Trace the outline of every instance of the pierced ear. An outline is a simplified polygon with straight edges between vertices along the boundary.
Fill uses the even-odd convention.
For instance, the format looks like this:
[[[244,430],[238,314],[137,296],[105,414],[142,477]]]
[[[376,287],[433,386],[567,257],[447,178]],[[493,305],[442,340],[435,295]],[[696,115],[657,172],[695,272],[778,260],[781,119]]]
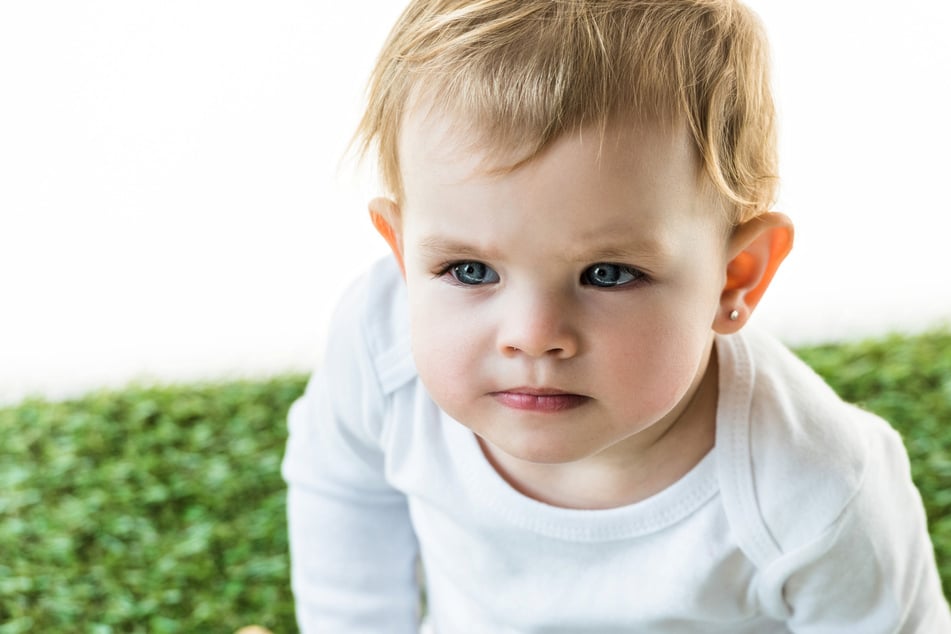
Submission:
[[[403,260],[402,239],[400,228],[400,215],[399,208],[395,202],[387,198],[380,197],[372,199],[368,206],[371,219],[374,226],[390,247],[396,259],[404,278],[405,278],[405,268]]]
[[[721,296],[719,312],[714,322],[714,331],[723,334],[729,334],[738,331],[748,320],[773,278],[780,265],[792,248],[794,231],[791,220],[783,214],[770,212],[761,215],[737,227],[730,239],[728,250],[730,260],[727,266],[727,279]]]

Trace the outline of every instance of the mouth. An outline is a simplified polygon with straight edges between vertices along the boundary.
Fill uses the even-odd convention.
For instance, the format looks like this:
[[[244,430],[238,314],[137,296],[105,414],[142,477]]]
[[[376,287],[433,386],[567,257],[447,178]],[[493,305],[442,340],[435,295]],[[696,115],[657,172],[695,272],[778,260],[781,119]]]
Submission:
[[[586,396],[562,391],[557,389],[519,387],[496,392],[491,394],[500,404],[511,409],[534,412],[558,412],[576,408],[587,402],[590,398]]]

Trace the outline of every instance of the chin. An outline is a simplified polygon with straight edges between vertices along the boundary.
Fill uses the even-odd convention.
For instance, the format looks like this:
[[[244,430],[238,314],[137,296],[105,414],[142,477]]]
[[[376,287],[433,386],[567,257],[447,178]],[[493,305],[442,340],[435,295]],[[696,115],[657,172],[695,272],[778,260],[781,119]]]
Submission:
[[[485,438],[496,450],[504,453],[512,458],[529,463],[554,465],[572,463],[588,457],[597,452],[597,448],[590,448],[566,438],[550,439],[540,438],[538,434],[520,434],[515,437],[510,435],[504,438],[495,439],[491,437]]]

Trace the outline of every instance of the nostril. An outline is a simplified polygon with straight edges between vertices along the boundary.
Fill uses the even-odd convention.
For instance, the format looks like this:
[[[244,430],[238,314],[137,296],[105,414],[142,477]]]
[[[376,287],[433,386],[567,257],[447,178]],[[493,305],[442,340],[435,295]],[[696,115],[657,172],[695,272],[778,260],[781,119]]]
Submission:
[[[569,354],[567,347],[550,347],[546,349],[540,349],[536,350],[532,348],[515,345],[507,345],[502,348],[502,352],[507,356],[511,356],[523,354],[534,357],[544,357],[544,356],[561,358]]]
[[[533,311],[530,318],[526,318],[524,313],[513,314],[507,319],[497,335],[496,343],[499,353],[508,356],[523,355],[535,358],[566,358],[574,355],[579,344],[577,332],[571,326],[567,316],[552,308],[541,313]]]

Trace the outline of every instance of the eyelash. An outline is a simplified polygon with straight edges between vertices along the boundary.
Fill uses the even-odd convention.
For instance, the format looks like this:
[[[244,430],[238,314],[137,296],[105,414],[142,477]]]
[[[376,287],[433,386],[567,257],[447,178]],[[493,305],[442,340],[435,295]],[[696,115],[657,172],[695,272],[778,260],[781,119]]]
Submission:
[[[579,277],[583,286],[588,286],[602,290],[610,290],[634,288],[649,284],[653,281],[650,276],[641,269],[628,265],[611,262],[598,262],[585,268]],[[602,286],[584,282],[583,279],[588,271],[599,265],[616,266],[633,275],[634,279],[617,286]],[[434,269],[434,279],[449,277],[449,281],[457,286],[470,287],[481,286],[476,284],[466,284],[456,279],[452,272],[455,267],[465,264],[474,263],[482,264],[490,269],[488,265],[476,260],[453,260],[441,264]]]
[[[599,262],[586,267],[581,275],[582,284],[586,286],[590,286],[604,290],[636,288],[651,281],[648,275],[642,270],[632,266],[611,262]],[[585,281],[594,270],[600,267],[617,267],[622,275],[629,275],[631,279],[620,284],[603,286],[589,281]]]
[[[481,264],[488,269],[492,268],[477,260],[456,260],[444,263],[438,266],[435,270],[434,278],[437,279],[449,277],[448,281],[456,285],[471,288],[480,285],[474,284],[466,284],[458,280],[452,273],[453,269],[464,264]]]

